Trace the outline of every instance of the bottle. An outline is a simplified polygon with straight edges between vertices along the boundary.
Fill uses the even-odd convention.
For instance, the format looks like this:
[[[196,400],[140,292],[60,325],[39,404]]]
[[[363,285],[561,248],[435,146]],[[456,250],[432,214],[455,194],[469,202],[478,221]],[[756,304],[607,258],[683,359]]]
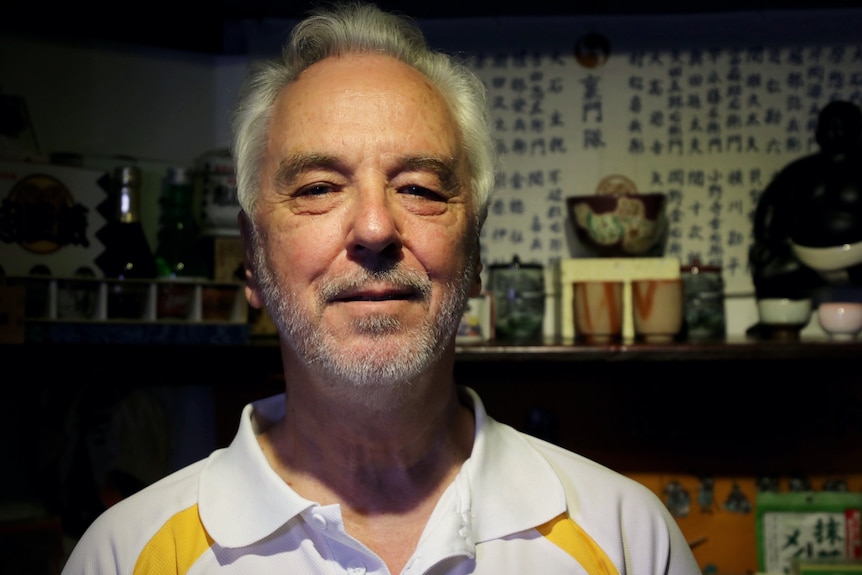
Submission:
[[[110,282],[108,292],[108,319],[117,318],[141,319],[145,312],[148,299],[149,283],[137,281],[156,278],[156,268],[154,256],[146,237],[140,220],[141,178],[140,168],[133,166],[122,166],[114,169],[109,207],[114,214],[108,214],[109,224],[96,235],[107,248],[94,260],[106,277],[124,281]]]
[[[164,182],[163,191],[160,201],[161,210],[157,247],[155,253],[155,258],[158,277],[165,280],[158,283],[158,318],[188,319],[193,312],[195,283],[207,279],[209,274],[201,243],[200,230],[194,212],[194,186],[188,169],[183,167],[173,167],[168,169]]]
[[[157,248],[155,254],[158,277],[205,279],[208,275],[206,261],[201,250],[200,229],[194,214],[194,188],[188,169],[181,167],[168,168],[162,196],[160,200],[161,212]]]

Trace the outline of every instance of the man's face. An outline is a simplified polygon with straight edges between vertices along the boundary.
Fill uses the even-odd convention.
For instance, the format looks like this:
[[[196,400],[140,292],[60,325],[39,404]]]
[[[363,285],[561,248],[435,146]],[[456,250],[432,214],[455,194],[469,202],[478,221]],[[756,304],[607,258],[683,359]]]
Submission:
[[[459,323],[465,299],[477,291],[478,239],[475,208],[458,131],[441,96],[422,75],[395,59],[378,55],[354,55],[323,60],[307,70],[277,98],[260,175],[261,190],[254,216],[259,238],[252,257],[254,278],[246,292],[252,305],[266,304],[288,347],[303,361],[329,377],[359,385],[366,392],[417,377],[450,343]]]

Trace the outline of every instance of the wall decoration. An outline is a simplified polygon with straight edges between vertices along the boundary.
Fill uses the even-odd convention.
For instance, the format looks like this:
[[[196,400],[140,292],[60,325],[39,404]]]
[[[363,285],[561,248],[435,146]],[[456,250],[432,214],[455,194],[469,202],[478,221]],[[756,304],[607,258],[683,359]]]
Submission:
[[[710,18],[691,16],[648,18],[575,19],[542,28],[542,40],[516,33],[503,33],[507,44],[458,50],[488,85],[501,164],[483,240],[483,257],[487,265],[511,260],[516,254],[524,261],[549,264],[565,257],[594,257],[574,237],[565,207],[566,197],[593,193],[605,178],[620,175],[632,181],[639,191],[667,194],[670,229],[665,255],[678,257],[682,265],[695,261],[722,268],[727,296],[753,294],[747,251],[752,241],[752,217],[758,198],[775,173],[792,160],[815,151],[814,131],[819,110],[835,98],[862,104],[862,41],[850,27],[861,18],[855,10],[845,31],[833,14],[806,14],[804,22],[790,14],[733,14]],[[823,20],[823,40],[813,37],[814,20]]]

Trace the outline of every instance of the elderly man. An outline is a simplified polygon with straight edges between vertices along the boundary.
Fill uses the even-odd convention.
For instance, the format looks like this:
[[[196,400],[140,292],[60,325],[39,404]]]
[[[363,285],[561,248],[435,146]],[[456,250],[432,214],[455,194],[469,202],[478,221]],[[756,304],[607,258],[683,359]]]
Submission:
[[[235,120],[240,226],[247,247],[246,294],[252,307],[266,306],[278,327],[287,392],[246,406],[232,445],[118,503],[94,522],[73,553],[64,574],[129,573],[526,574],[694,575],[700,572],[679,529],[659,499],[642,485],[584,458],[492,420],[475,392],[454,382],[455,336],[467,299],[480,291],[479,236],[494,179],[493,145],[482,83],[465,67],[428,49],[419,30],[410,22],[367,5],[350,4],[314,14],[296,26],[282,58],[262,65],[250,78]]]

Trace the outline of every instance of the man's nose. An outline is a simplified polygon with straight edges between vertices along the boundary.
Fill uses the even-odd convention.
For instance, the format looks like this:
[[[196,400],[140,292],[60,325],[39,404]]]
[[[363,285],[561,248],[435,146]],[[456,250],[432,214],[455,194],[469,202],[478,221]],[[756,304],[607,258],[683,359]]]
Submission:
[[[387,190],[362,190],[357,195],[352,212],[351,228],[349,234],[349,250],[356,253],[369,252],[377,254],[397,252],[401,247],[399,224],[394,199]]]

